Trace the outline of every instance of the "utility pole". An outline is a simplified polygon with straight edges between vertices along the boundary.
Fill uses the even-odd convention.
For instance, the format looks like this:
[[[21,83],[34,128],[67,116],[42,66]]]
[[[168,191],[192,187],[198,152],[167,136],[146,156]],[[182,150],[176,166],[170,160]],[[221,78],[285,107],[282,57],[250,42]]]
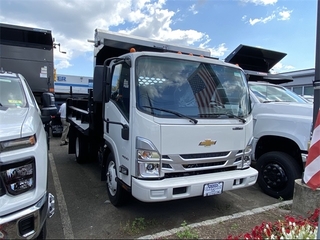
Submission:
[[[315,62],[315,78],[313,86],[314,86],[314,99],[313,118],[313,127],[314,129],[319,110],[320,98],[320,0],[318,0],[317,3],[317,13],[316,32],[316,43]],[[318,220],[318,224],[317,239],[320,239],[320,216],[319,214]]]
[[[316,33],[316,43],[315,62],[315,78],[313,83],[314,89],[314,100],[313,119],[313,128],[315,125],[316,119],[319,111],[320,99],[320,0],[318,0],[317,13]]]

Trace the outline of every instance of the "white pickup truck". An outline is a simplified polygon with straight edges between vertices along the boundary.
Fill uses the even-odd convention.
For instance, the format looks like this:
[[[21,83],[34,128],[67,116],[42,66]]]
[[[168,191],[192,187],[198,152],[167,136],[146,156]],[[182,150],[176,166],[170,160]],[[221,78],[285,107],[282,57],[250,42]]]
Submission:
[[[253,153],[252,158],[255,163],[259,174],[257,182],[263,191],[267,194],[273,197],[287,199],[292,198],[294,187],[294,180],[302,177],[302,174],[308,151],[308,145],[311,133],[313,114],[313,105],[308,103],[298,95],[284,87],[264,82],[249,82],[250,91],[253,108],[254,130]]]
[[[293,81],[292,77],[287,76],[280,74],[273,74],[269,71],[287,54],[280,52],[240,44],[224,61],[238,65],[245,71],[249,84],[250,94],[253,110],[253,117],[254,127],[253,134],[254,138],[253,142],[252,161],[259,174],[257,181],[263,192],[273,197],[278,198],[288,199],[292,198],[294,189],[294,180],[302,177],[302,174],[308,151],[308,144],[310,140],[313,115],[313,105],[308,103],[301,97],[280,85],[282,83]]]
[[[50,114],[42,115],[41,111],[28,84],[22,75],[14,73],[6,72],[0,69],[0,239],[29,239],[33,238],[42,239],[46,238],[46,220],[54,214],[55,207],[54,196],[48,192],[48,140],[44,125],[49,123],[51,118]]]

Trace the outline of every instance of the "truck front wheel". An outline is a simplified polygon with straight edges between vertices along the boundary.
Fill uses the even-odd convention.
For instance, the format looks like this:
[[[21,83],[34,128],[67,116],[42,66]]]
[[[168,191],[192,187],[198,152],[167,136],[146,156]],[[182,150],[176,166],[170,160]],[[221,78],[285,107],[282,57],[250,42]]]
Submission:
[[[86,138],[83,136],[79,135],[76,137],[75,146],[75,150],[76,162],[81,164],[86,162],[88,157],[88,144]]]
[[[263,154],[257,161],[256,168],[259,173],[257,181],[259,185],[263,192],[272,197],[277,198],[290,199],[293,197],[294,185],[295,179],[300,178],[302,173],[302,171],[294,158],[287,154],[283,152],[274,151]]]
[[[106,177],[107,189],[110,202],[115,206],[119,206],[123,205],[125,198],[126,191],[125,191],[117,181],[117,169],[116,164],[114,158],[112,154],[109,154],[106,165]]]

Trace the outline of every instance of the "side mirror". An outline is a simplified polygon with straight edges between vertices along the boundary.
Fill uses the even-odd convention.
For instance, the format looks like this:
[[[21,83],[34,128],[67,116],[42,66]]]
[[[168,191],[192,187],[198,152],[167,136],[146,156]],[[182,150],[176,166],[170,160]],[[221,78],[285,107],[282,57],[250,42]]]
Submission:
[[[50,116],[46,115],[41,115],[41,119],[43,124],[48,124],[51,120],[51,116],[49,115]]]
[[[55,104],[55,99],[53,94],[48,92],[42,94],[42,100],[43,106],[41,110],[41,115],[46,116],[53,116],[57,114],[58,110]]]

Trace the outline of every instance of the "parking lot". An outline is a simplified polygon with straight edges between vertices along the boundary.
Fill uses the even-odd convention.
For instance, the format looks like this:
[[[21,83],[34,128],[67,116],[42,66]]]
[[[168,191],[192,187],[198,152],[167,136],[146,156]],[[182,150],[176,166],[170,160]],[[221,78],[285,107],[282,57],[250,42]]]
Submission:
[[[49,157],[50,161],[49,180],[49,191],[55,195],[56,205],[56,210],[55,214],[47,223],[47,237],[50,239],[65,239],[80,238],[85,239],[102,238],[106,239],[127,238],[134,238],[178,227],[185,221],[189,224],[219,217],[251,209],[276,203],[280,201],[263,194],[260,190],[257,184],[248,188],[222,193],[224,194],[204,198],[200,197],[189,199],[157,203],[144,203],[131,198],[125,206],[118,208],[109,203],[105,183],[100,180],[100,171],[98,163],[95,162],[81,165],[75,162],[75,156],[67,153],[68,147],[59,145],[60,141],[59,137],[52,137],[50,141],[50,150]]]

